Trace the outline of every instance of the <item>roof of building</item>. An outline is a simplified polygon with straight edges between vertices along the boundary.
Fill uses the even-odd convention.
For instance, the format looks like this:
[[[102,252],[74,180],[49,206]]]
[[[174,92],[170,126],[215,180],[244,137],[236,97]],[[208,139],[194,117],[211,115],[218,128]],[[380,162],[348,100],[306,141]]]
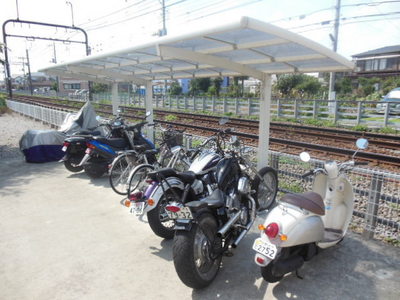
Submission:
[[[400,52],[400,45],[394,45],[392,46],[388,46],[376,49],[353,55],[353,57],[359,57],[368,56],[385,54],[397,52]]]

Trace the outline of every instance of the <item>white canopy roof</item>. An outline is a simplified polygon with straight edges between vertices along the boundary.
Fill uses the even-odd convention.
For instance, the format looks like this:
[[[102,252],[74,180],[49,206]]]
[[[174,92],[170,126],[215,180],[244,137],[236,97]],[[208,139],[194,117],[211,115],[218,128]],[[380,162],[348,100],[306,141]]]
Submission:
[[[152,80],[204,77],[231,76],[249,76],[261,80],[262,84],[260,100],[260,110],[258,163],[259,169],[268,163],[270,110],[271,88],[271,74],[290,73],[300,72],[304,73],[313,72],[348,71],[354,67],[352,63],[329,49],[299,35],[269,24],[247,17],[242,17],[238,21],[177,36],[169,36],[158,38],[146,43],[122,50],[88,57],[83,59],[52,66],[41,70],[49,74],[105,83],[112,83],[113,112],[116,113],[119,104],[118,95],[118,82],[132,82],[146,86],[146,98],[145,105],[147,111],[152,111]],[[153,115],[149,114],[148,121],[153,122]],[[153,135],[149,127],[149,136]]]
[[[146,81],[155,80],[201,77],[238,76],[244,75],[262,80],[264,74],[275,74],[300,72],[347,71],[353,68],[353,63],[332,51],[318,44],[299,35],[269,24],[247,17],[242,17],[238,21],[219,26],[177,36],[167,36],[155,39],[144,44],[113,52],[86,57],[82,59],[48,67],[40,70],[49,74],[107,83],[112,82],[134,82],[143,85]]]

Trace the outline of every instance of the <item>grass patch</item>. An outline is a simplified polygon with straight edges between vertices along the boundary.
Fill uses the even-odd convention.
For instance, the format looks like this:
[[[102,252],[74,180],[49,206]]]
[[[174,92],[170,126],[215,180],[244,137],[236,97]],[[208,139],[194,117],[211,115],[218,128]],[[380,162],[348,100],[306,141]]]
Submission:
[[[171,115],[167,115],[165,118],[165,120],[170,122],[175,121],[179,118],[175,115],[169,114]]]
[[[357,125],[352,128],[354,131],[368,131],[368,126],[364,125],[360,125],[362,124],[358,125]]]

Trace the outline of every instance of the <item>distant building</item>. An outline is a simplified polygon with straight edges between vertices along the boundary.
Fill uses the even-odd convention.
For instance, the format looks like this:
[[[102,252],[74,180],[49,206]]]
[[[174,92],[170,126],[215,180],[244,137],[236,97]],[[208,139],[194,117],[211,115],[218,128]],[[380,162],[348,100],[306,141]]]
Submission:
[[[79,90],[84,90],[82,89],[88,90],[89,86],[88,85],[88,81],[83,81],[78,79],[68,78],[64,77],[64,78],[59,77],[59,92],[63,94],[73,93]]]
[[[350,77],[356,78],[357,77],[385,77],[396,76],[400,75],[400,45],[393,46],[389,46],[353,55],[353,60],[356,65],[356,72],[351,73]]]

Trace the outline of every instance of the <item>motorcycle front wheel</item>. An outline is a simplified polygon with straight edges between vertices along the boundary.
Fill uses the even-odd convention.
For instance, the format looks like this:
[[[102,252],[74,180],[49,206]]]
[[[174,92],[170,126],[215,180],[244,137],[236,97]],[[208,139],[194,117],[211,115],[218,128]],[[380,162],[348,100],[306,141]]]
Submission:
[[[220,251],[222,241],[217,236],[218,225],[214,217],[209,213],[203,213],[197,218],[197,223],[193,223],[192,227],[190,231],[176,231],[173,246],[173,258],[176,271],[179,277],[184,284],[195,289],[200,289],[205,287],[212,283],[219,270],[222,258]]]
[[[270,167],[265,167],[260,169],[259,173],[260,177],[256,175],[252,185],[252,190],[256,190],[255,197],[256,201],[258,205],[258,211],[266,210],[271,208],[275,202],[276,197],[278,189],[278,179],[276,170]]]

